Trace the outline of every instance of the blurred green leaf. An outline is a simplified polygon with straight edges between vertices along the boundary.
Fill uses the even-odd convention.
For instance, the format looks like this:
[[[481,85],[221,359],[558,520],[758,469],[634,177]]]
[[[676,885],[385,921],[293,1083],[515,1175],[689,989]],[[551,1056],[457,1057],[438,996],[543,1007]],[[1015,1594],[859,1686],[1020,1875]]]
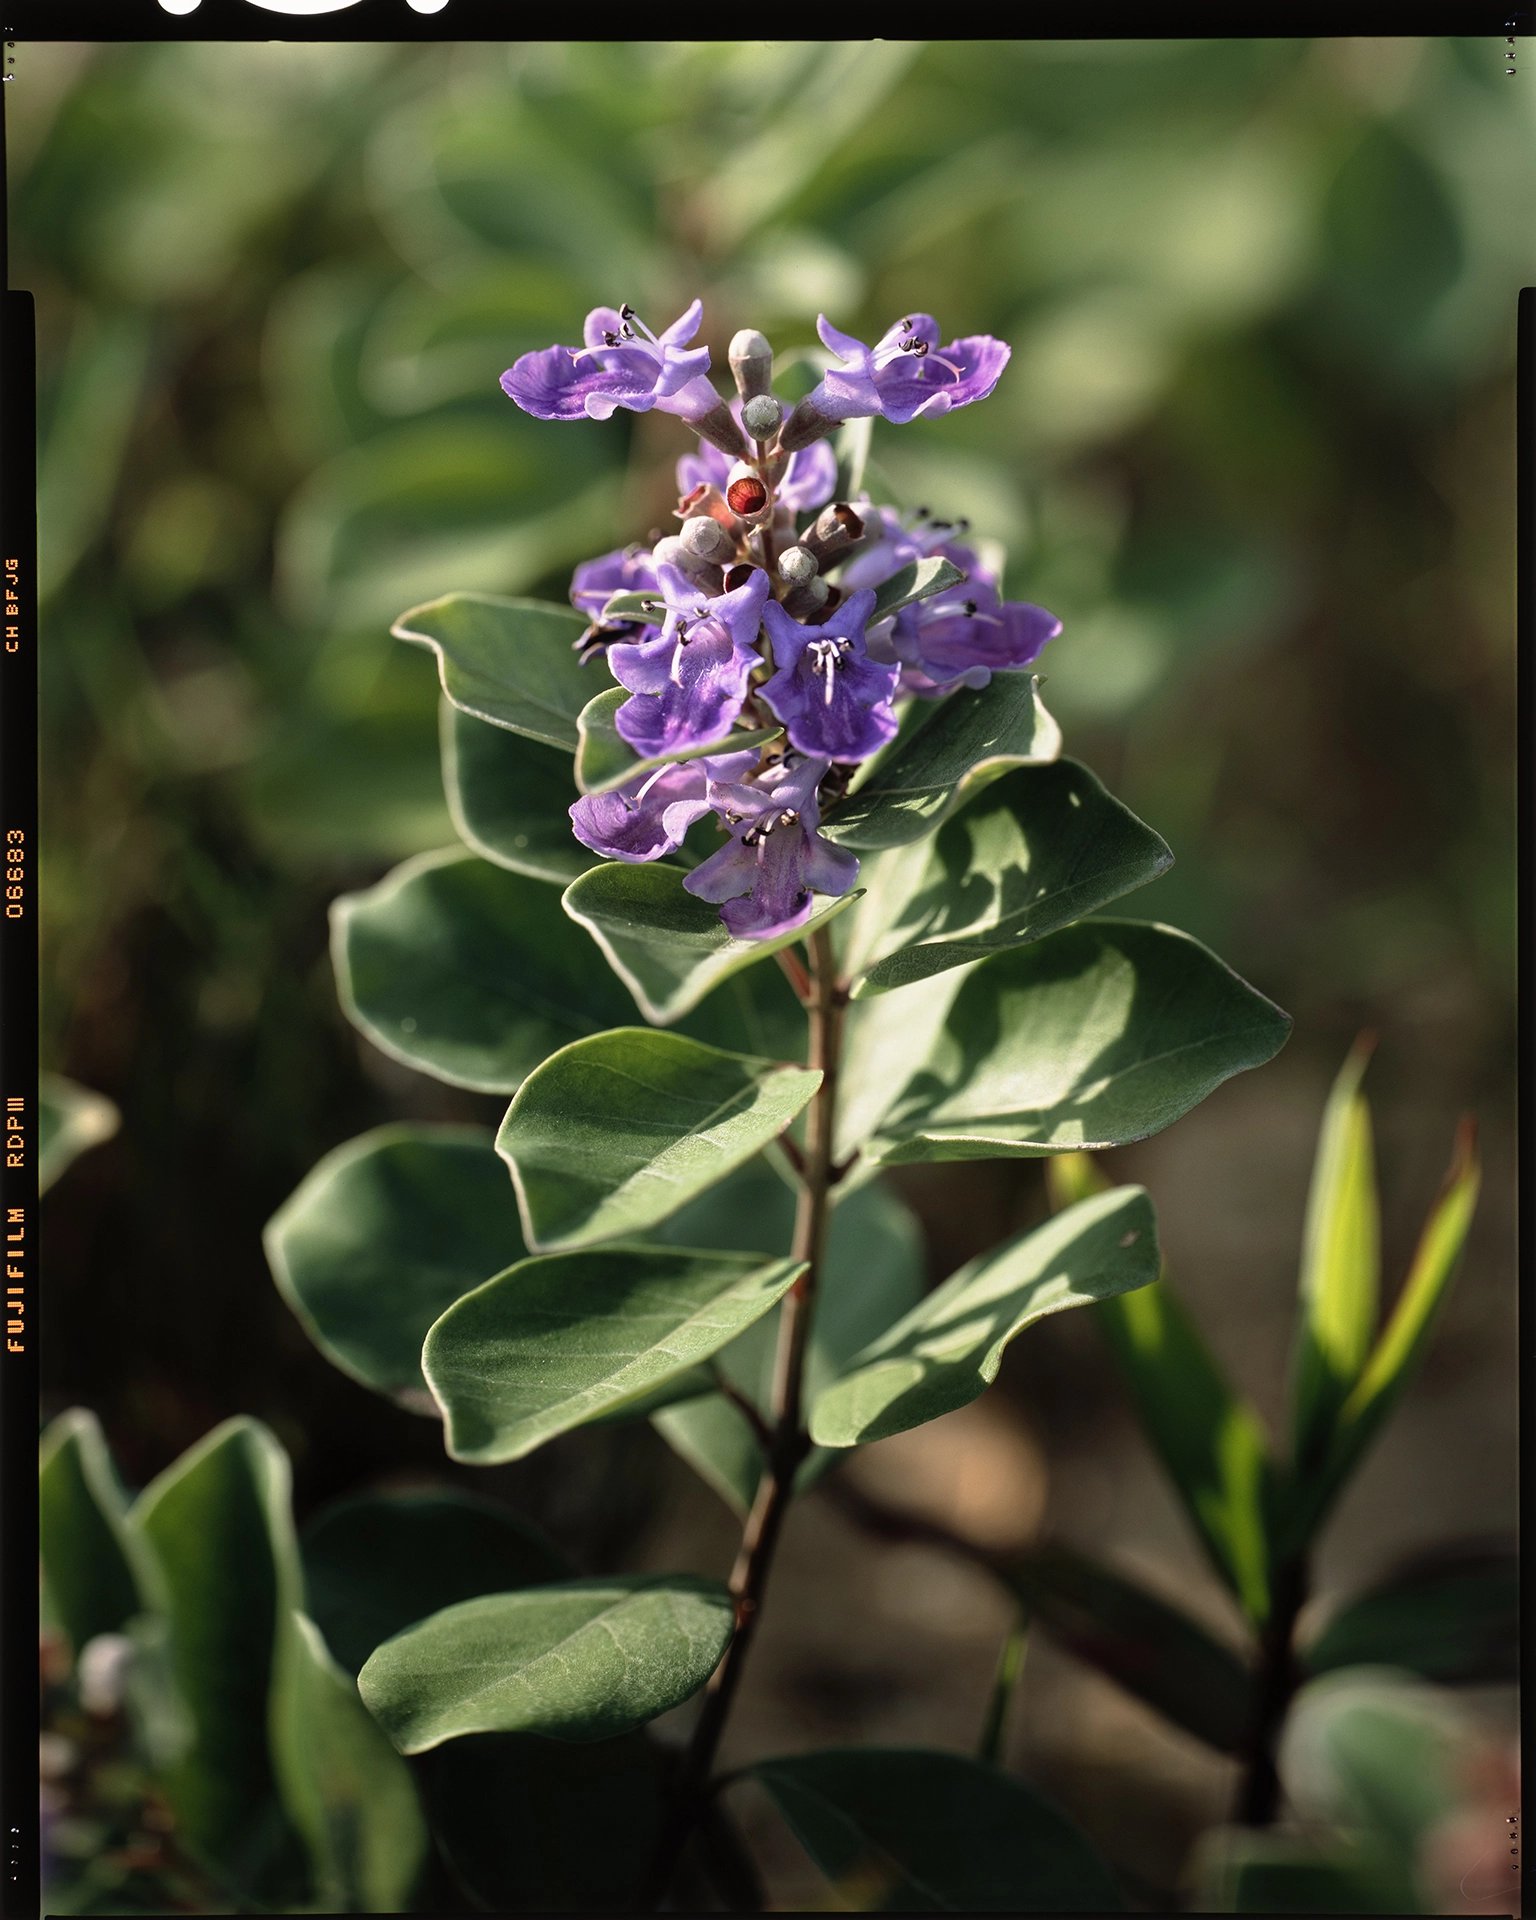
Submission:
[[[47,602],[98,538],[107,521],[137,413],[143,402],[155,335],[149,314],[128,309],[109,312],[78,308],[60,383],[39,447],[36,492],[38,546],[36,583],[39,602]]]
[[[1072,760],[1016,769],[989,784],[927,840],[888,852],[867,865],[868,899],[851,931],[849,963],[863,972],[858,996],[904,986],[938,972],[1033,942],[1158,876],[1173,862],[1165,843],[1108,793],[1090,771]]]
[[[318,1163],[269,1222],[263,1239],[277,1287],[321,1352],[354,1378],[418,1412],[437,1414],[420,1369],[420,1349],[430,1326],[453,1302],[525,1254],[515,1191],[488,1132],[472,1128],[396,1124],[372,1131],[335,1149]],[[336,1645],[324,1611],[311,1607],[330,1644]]]
[[[567,1041],[632,1018],[630,998],[561,909],[559,896],[543,883],[453,849],[409,860],[365,893],[342,895],[332,906],[332,954],[343,1009],[374,1044],[397,1060],[452,1084],[493,1092],[512,1092],[538,1063]]]
[[[1300,1280],[1300,1314],[1292,1373],[1292,1451],[1295,1473],[1304,1487],[1320,1471],[1332,1441],[1335,1422],[1364,1365],[1376,1327],[1379,1254],[1379,1225],[1369,1109],[1359,1087],[1374,1041],[1357,1041],[1334,1083],[1323,1115],[1308,1202]]]
[[[844,1905],[856,1910],[983,1912],[1111,1912],[1124,1906],[1111,1873],[1081,1833],[1049,1801],[997,1770],[956,1754],[918,1749],[864,1748],[826,1751],[758,1762],[751,1769]]]
[[[112,1137],[120,1128],[121,1116],[115,1105],[104,1096],[56,1074],[43,1073],[39,1077],[37,1141],[37,1174],[39,1193],[45,1192],[80,1154]]]
[[[272,1718],[274,1760],[287,1809],[307,1843],[314,1869],[316,1907],[334,1912],[393,1913],[413,1910],[412,1894],[426,1856],[428,1833],[411,1774],[362,1704],[354,1679],[335,1662],[315,1621],[297,1610],[289,1612],[280,1639]]]
[[[415,1764],[436,1838],[454,1874],[484,1908],[495,1913],[628,1912],[638,1899],[660,1836],[663,1809],[660,1755],[641,1733],[574,1745],[529,1734],[486,1734],[453,1739],[421,1756]]]
[[[860,851],[898,846],[932,832],[974,790],[1014,765],[1050,762],[1060,753],[1061,732],[1040,701],[1038,676],[1000,672],[982,689],[961,688],[930,709],[915,732],[899,738],[876,764],[873,774],[831,812],[822,829],[825,838]]]
[[[464,1601],[410,1628],[376,1650],[358,1677],[362,1696],[399,1751],[416,1754],[465,1733],[524,1731],[577,1742],[604,1740],[633,1729],[686,1700],[704,1684],[728,1645],[733,1631],[733,1604],[721,1584],[686,1574],[583,1580]]]
[[[929,1160],[1029,1156],[1140,1139],[1174,1122],[1232,1074],[1265,1063],[1289,1035],[1289,1018],[1197,942],[1169,927],[1093,919],[987,961],[963,982],[924,1061],[882,1119],[871,1153],[886,1165]]]
[[[290,1476],[287,1455],[265,1426],[241,1416],[219,1425],[160,1474],[133,1503],[127,1525],[150,1549],[165,1588],[175,1683],[191,1714],[195,1743],[164,1779],[183,1845],[242,1897],[277,1906],[304,1899],[307,1876],[300,1839],[278,1795],[268,1742],[269,1705],[279,1633],[303,1594],[289,1508]]]
[[[842,1372],[853,1356],[915,1306],[923,1293],[926,1261],[920,1225],[909,1209],[886,1187],[874,1182],[848,1195],[832,1214],[802,1379],[807,1402]],[[680,1246],[701,1243],[733,1250],[775,1254],[791,1244],[796,1207],[796,1193],[760,1158],[704,1193],[663,1224],[654,1237]],[[763,1467],[762,1449],[747,1417],[725,1394],[706,1394],[653,1413],[651,1422],[667,1441],[743,1518],[751,1505]],[[723,1375],[767,1417],[770,1407],[781,1308],[776,1307],[714,1357]],[[796,1474],[797,1491],[812,1484],[843,1457],[834,1449],[814,1447]]]
[[[572,648],[587,625],[582,616],[565,607],[474,592],[455,592],[403,613],[391,629],[396,637],[431,649],[436,654],[444,693],[454,705],[470,715],[573,753],[579,744],[577,716],[610,677],[605,664],[580,665]]]
[[[97,1634],[123,1632],[130,1620],[160,1599],[154,1564],[141,1542],[125,1525],[128,1502],[121,1488],[96,1415],[85,1408],[72,1408],[56,1417],[41,1435],[39,1458],[39,1510],[41,1559],[48,1600],[68,1636],[76,1656]]]
[[[817,911],[799,928],[767,940],[734,939],[724,927],[717,908],[687,892],[680,871],[660,864],[635,865],[613,862],[595,868],[568,887],[562,899],[566,913],[589,932],[648,1019],[668,1026],[689,1012],[720,983],[742,969],[800,940],[852,905],[861,895],[851,893]]]
[[[660,1248],[636,1243],[525,1260],[463,1298],[434,1325],[425,1342],[422,1367],[446,1418],[446,1443],[452,1457],[483,1465],[521,1457],[554,1435],[604,1415],[649,1412],[656,1403],[709,1389],[701,1364],[775,1304],[803,1270],[803,1263],[751,1255]]]
[[[870,1442],[912,1428],[975,1400],[996,1377],[1007,1345],[1028,1325],[1045,1315],[1151,1283],[1158,1269],[1155,1216],[1143,1189],[1127,1187],[1088,1199],[964,1266],[887,1331],[853,1356],[840,1378],[820,1392],[811,1406],[810,1432],[819,1444],[843,1447]]]
[[[441,704],[442,778],[455,830],[475,854],[509,870],[563,887],[601,860],[573,837],[570,813],[574,795],[570,757],[562,750],[487,723],[456,708],[445,698]]]
[[[340,1665],[355,1676],[375,1648],[405,1628],[462,1600],[568,1579],[574,1570],[554,1546],[504,1507],[461,1490],[370,1494],[333,1503],[312,1519],[302,1532],[301,1545],[311,1613]]]
[[[612,688],[593,697],[578,716],[579,743],[575,763],[576,783],[584,795],[607,792],[660,767],[710,755],[732,753],[751,747],[759,748],[781,735],[780,727],[732,733],[714,743],[674,749],[663,755],[639,758],[618,731],[614,720],[620,707],[630,698],[627,688]]]
[[[1389,1871],[1384,1880],[1344,1847],[1246,1828],[1215,1829],[1203,1837],[1197,1853],[1198,1894],[1195,1911],[1222,1913],[1325,1914],[1396,1913],[1401,1892],[1400,1876]]]
[[[773,1140],[808,1103],[821,1083],[822,1074],[720,1051],[674,1034],[620,1027],[564,1048],[528,1077],[513,1100],[497,1136],[497,1151],[512,1169],[529,1246],[542,1250],[573,1247],[645,1231]]]
[[[1519,1673],[1520,1614],[1518,1562],[1513,1552],[1446,1551],[1422,1557],[1370,1592],[1338,1609],[1301,1655],[1306,1672],[1314,1675],[1351,1666],[1393,1666],[1442,1684],[1514,1683]]]
[[[1054,1547],[993,1559],[994,1569],[1059,1644],[1113,1679],[1188,1732],[1222,1753],[1240,1752],[1249,1720],[1251,1682],[1246,1662],[1181,1611],[1105,1567],[1063,1548]]]

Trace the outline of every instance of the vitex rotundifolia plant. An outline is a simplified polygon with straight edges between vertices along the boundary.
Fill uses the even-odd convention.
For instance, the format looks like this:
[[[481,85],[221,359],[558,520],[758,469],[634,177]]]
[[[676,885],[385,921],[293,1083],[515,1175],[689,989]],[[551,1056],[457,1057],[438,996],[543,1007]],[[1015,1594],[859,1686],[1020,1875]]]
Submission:
[[[456,1461],[505,1463],[586,1422],[646,1418],[745,1518],[728,1583],[681,1574],[479,1588],[384,1637],[360,1666],[361,1697],[402,1754],[427,1754],[469,1786],[436,1800],[443,1819],[475,1797],[477,1738],[516,1738],[622,1785],[641,1728],[703,1690],[689,1743],[665,1764],[652,1818],[608,1821],[590,1844],[631,1850],[624,1878],[640,1905],[668,1905],[693,1861],[745,1901],[752,1874],[720,1812],[715,1765],[791,1500],[851,1448],[922,1424],[982,1394],[1014,1336],[1042,1315],[1150,1285],[1160,1269],[1153,1208],[1139,1187],[1093,1192],[922,1294],[913,1219],[877,1177],[885,1166],[1109,1148],[1166,1128],[1231,1075],[1272,1058],[1289,1019],[1191,937],[1159,924],[1089,916],[1168,867],[1169,848],[1062,750],[1033,668],[1060,625],[1046,610],[1001,597],[1001,561],[960,524],[871,503],[862,481],[872,422],[933,418],[991,395],[1010,349],[987,335],[944,342],[931,316],[902,317],[872,349],[821,321],[825,371],[793,408],[774,394],[770,343],[749,329],[730,342],[731,397],[714,387],[697,303],[658,336],[628,306],[589,313],[582,344],[525,354],[501,382],[525,412],[572,423],[654,408],[680,416],[701,440],[679,463],[678,532],[582,563],[566,606],[459,591],[403,614],[393,630],[440,660],[445,787],[464,846],[417,857],[333,909],[334,965],[347,1015],[386,1054],[455,1085],[513,1096],[499,1132],[393,1125],[342,1146],[321,1162],[269,1226],[269,1255],[282,1292],[324,1353],[356,1379],[440,1420]],[[998,1770],[952,1754],[861,1749],[781,1758],[750,1770],[833,1880],[884,1861],[878,1904],[934,1884],[958,1907],[1102,1908],[1118,1900],[1109,1871],[1059,1812]],[[556,1823],[517,1835],[519,1849],[571,1844]]]

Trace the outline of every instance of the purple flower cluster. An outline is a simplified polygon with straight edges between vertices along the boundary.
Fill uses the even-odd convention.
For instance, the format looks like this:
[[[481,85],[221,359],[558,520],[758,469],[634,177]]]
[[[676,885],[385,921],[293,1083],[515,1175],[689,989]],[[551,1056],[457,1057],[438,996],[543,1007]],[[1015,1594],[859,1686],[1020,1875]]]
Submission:
[[[964,540],[965,526],[833,498],[838,464],[826,437],[842,420],[879,416],[900,425],[987,397],[1008,362],[1010,348],[986,335],[941,342],[930,315],[905,316],[872,349],[819,319],[818,333],[839,364],[788,414],[770,391],[771,350],[757,333],[738,334],[730,354],[739,394],[726,403],[708,380],[709,349],[692,347],[703,313],[698,301],[673,326],[653,335],[630,306],[589,313],[580,349],[553,347],[523,356],[502,378],[503,389],[524,410],[545,420],[606,419],[618,408],[675,412],[701,434],[699,449],[678,461],[680,532],[579,565],[570,598],[591,623],[579,644],[584,660],[602,652],[627,697],[615,716],[620,736],[653,766],[612,792],[580,798],[570,809],[575,837],[606,858],[639,863],[676,854],[693,824],[713,813],[728,841],[684,876],[685,889],[718,906],[732,936],[764,940],[805,924],[817,893],[841,897],[857,877],[858,859],[820,836],[821,806],[898,733],[897,699],[910,695],[931,699],[1032,663],[1061,624],[1039,607],[1001,601],[996,574]],[[878,587],[914,560],[936,553],[966,576],[961,583],[871,623]],[[644,603],[608,623],[605,608],[617,593],[645,595]],[[773,730],[769,745],[729,750],[732,732]]]

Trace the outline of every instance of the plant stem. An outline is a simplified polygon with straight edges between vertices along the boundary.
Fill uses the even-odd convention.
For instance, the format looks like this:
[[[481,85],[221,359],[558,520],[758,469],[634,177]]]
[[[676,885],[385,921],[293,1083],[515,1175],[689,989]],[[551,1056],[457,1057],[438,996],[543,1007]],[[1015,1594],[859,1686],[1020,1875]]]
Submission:
[[[797,1472],[811,1445],[802,1425],[803,1373],[827,1232],[837,1089],[846,989],[839,987],[830,937],[823,929],[809,936],[809,1066],[823,1072],[822,1082],[809,1110],[792,1252],[807,1268],[782,1301],[771,1403],[772,1429],[763,1472],[728,1584],[735,1602],[736,1627],[732,1642],[710,1681],[693,1737],[675,1780],[673,1808],[657,1851],[645,1904],[653,1908],[665,1894],[700,1811],[715,1756],[753,1638],[771,1565]]]
[[[1028,1613],[1021,1608],[1004,1641],[1000,1654],[986,1718],[978,1744],[977,1758],[984,1763],[995,1766],[1000,1764],[1005,1728],[1023,1667],[1027,1649],[1029,1622]]]
[[[1244,1771],[1235,1818],[1240,1825],[1265,1827],[1276,1819],[1281,1795],[1276,1758],[1280,1735],[1291,1702],[1301,1678],[1293,1648],[1296,1621],[1309,1592],[1309,1569],[1304,1553],[1278,1562],[1271,1581],[1271,1607],[1261,1635],[1260,1659],[1255,1677],[1253,1712],[1243,1750]]]

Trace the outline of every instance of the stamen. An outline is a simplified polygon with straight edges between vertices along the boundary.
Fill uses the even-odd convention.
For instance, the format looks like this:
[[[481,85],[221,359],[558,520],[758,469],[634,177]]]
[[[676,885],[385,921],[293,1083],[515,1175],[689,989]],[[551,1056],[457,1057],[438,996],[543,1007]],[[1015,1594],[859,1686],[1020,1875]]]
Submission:
[[[634,797],[634,803],[637,808],[652,787],[671,767],[672,763],[666,763],[654,771]]]

